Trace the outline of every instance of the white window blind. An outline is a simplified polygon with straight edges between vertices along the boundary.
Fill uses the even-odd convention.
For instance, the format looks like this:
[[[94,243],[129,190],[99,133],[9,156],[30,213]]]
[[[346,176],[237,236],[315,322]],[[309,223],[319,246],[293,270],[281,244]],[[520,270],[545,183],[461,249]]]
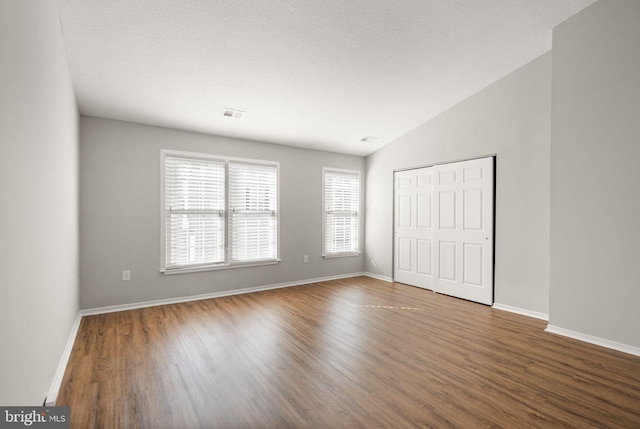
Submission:
[[[163,150],[163,181],[162,196],[163,230],[162,271],[166,273],[278,262],[278,163],[235,158],[225,158],[203,154]]]
[[[360,180],[360,173],[356,171],[335,170],[323,168],[324,218],[324,256],[337,256],[359,253],[359,225],[360,221],[359,210]]]
[[[236,262],[276,259],[277,241],[277,170],[276,166],[230,162],[229,167],[229,194],[231,261]]]
[[[222,263],[225,257],[225,219],[224,215],[225,205],[225,162],[213,160],[183,158],[168,156],[165,159],[165,182],[164,186],[165,204],[165,212],[166,268]]]

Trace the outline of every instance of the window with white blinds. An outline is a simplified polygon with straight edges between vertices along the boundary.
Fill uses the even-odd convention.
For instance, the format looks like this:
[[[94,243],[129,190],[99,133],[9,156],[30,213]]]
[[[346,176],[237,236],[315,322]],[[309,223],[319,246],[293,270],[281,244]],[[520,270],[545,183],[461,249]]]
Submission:
[[[323,256],[327,257],[338,256],[347,256],[359,254],[360,206],[360,172],[356,171],[323,168]]]
[[[224,158],[213,156],[165,150],[162,154],[163,165],[162,192],[162,235],[163,243],[162,272],[221,268],[236,265],[276,262],[278,257],[278,163]]]
[[[229,176],[230,244],[230,259],[235,262],[268,260],[276,258],[277,239],[277,168],[273,166],[231,162],[229,166]]]
[[[168,155],[165,159],[165,215],[166,269],[183,266],[220,263],[224,262],[225,224],[224,219],[225,197],[225,188],[224,183],[225,163],[215,160],[180,158]]]

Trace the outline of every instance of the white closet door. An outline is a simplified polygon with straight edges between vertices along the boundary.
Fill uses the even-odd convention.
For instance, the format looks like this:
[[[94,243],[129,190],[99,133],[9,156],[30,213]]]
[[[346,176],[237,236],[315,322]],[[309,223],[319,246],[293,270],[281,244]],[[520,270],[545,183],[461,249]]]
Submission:
[[[398,172],[394,174],[395,199],[394,204],[394,280],[403,283],[428,289],[433,289],[433,255],[432,244],[433,240],[432,203],[432,189],[433,167]]]
[[[440,165],[433,167],[434,219],[433,240],[434,291],[489,305],[493,304],[493,228],[494,168],[493,157]]]

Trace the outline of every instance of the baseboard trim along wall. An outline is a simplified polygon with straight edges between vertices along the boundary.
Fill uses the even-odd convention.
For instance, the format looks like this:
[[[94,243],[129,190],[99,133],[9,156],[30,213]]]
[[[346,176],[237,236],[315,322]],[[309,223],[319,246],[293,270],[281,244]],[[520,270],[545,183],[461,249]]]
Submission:
[[[367,272],[363,272],[362,275],[376,279],[387,282],[393,282],[393,279],[390,277],[384,276],[377,274]]]
[[[212,293],[166,299],[141,302],[80,310],[77,315],[70,332],[69,336],[45,401],[45,406],[54,406],[58,395],[61,384],[78,332],[82,317],[87,316],[164,305],[208,299],[242,294],[296,286],[332,280],[336,280],[361,276],[366,276],[386,281],[392,281],[384,277],[369,273],[360,272],[347,274],[289,282],[277,284],[246,288]]]
[[[102,314],[121,311],[171,304],[209,299],[263,291],[296,286],[319,282],[349,278],[366,275],[364,272],[346,274],[317,278],[308,279],[290,282],[238,289],[181,297],[141,302],[88,309],[80,310],[81,316]]]
[[[638,356],[640,356],[640,348],[606,339],[574,331],[549,324],[545,330],[547,332],[586,342],[589,343],[618,351]]]
[[[44,402],[44,406],[54,406],[59,390],[75,341],[79,328],[82,316],[79,312],[74,321],[64,349],[57,368],[52,382]]]
[[[493,303],[492,308],[504,311],[515,313],[526,316],[547,321],[549,320],[549,316],[545,313],[537,312],[521,308],[497,303]]]

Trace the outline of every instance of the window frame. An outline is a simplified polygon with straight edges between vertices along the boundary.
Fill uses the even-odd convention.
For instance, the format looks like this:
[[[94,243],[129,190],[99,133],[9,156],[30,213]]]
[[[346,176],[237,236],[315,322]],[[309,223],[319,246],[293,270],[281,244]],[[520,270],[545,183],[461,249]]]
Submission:
[[[247,158],[234,157],[205,153],[165,149],[161,149],[160,154],[160,256],[160,272],[166,275],[192,272],[196,272],[271,265],[281,262],[280,251],[280,163],[276,161],[263,160]],[[167,214],[165,189],[166,181],[166,157],[174,157],[188,159],[215,161],[224,163],[224,184],[225,194],[224,211],[224,260],[220,263],[208,263],[178,266],[167,266],[167,237],[166,222]],[[229,165],[233,163],[275,167],[276,173],[276,196],[275,200],[276,234],[275,258],[236,262],[231,260],[231,247],[230,195]]]
[[[322,170],[322,257],[327,259],[332,258],[350,257],[359,256],[362,254],[361,248],[362,230],[363,226],[362,219],[362,209],[363,205],[362,196],[362,172],[358,170],[343,169],[328,167],[323,167]],[[326,177],[327,173],[349,174],[357,177],[358,181],[357,200],[358,198],[357,218],[358,224],[357,228],[358,232],[358,236],[356,241],[357,247],[357,251],[327,253],[327,239],[326,235],[327,225],[326,194]]]

